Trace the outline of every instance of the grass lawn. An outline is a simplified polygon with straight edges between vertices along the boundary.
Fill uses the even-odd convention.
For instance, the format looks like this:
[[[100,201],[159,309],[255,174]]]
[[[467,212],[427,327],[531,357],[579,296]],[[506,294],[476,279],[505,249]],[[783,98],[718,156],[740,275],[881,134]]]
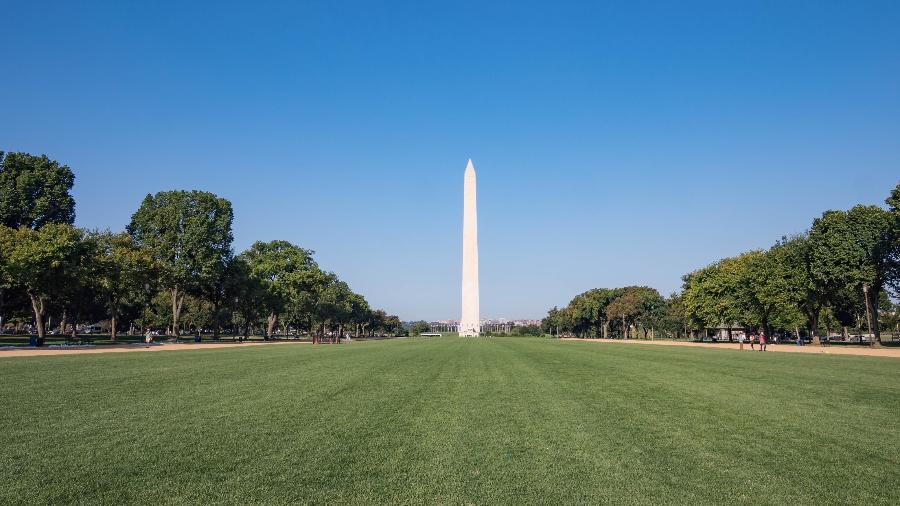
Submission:
[[[304,344],[195,351],[17,358],[0,358],[0,504],[167,504],[209,502],[236,504],[302,502],[324,503],[567,504],[575,503],[900,504],[900,361],[893,359],[553,341],[536,338],[463,339],[443,337],[313,346]]]

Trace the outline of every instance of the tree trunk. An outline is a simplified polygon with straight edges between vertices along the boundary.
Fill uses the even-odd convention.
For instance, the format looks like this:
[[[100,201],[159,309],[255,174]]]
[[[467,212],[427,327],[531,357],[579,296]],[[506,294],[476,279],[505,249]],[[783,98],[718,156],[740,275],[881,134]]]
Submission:
[[[45,338],[44,313],[44,301],[42,297],[37,297],[29,292],[29,297],[31,301],[35,317],[37,331],[39,340]]]
[[[608,320],[604,320],[602,330],[602,335],[603,339],[608,339],[609,322]]]
[[[871,346],[876,347],[881,347],[879,322],[878,321],[878,301],[880,290],[880,286],[874,286],[872,287],[868,287],[865,294],[868,323],[871,341]]]
[[[272,339],[273,335],[273,331],[277,320],[277,316],[275,313],[270,313],[267,317],[266,339]]]
[[[816,308],[807,313],[811,340],[813,344],[817,345],[821,345],[821,341],[819,337],[819,316],[820,308]]]
[[[733,335],[732,328],[729,326],[727,329],[727,334],[729,343],[732,343],[733,341]]]
[[[218,341],[220,337],[220,323],[219,319],[220,315],[220,302],[216,296],[216,300],[213,301],[213,316],[212,320],[213,326],[213,340]]]
[[[626,320],[624,316],[622,319],[623,331],[623,339],[627,340],[628,338],[628,328],[626,324]]]
[[[60,336],[65,334],[66,326],[68,318],[67,310],[65,309],[64,308],[62,315],[62,316],[60,323],[59,332]]]
[[[115,342],[117,337],[117,305],[111,296],[108,302],[110,314],[110,340]]]
[[[184,298],[184,293],[180,292],[177,284],[172,290],[172,336],[176,338],[179,336],[179,331],[178,324],[181,310]]]

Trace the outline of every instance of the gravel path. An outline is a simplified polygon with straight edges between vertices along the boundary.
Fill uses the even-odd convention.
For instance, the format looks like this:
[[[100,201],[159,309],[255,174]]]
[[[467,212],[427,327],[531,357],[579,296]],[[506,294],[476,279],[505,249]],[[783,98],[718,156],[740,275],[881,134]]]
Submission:
[[[811,345],[797,346],[793,344],[784,343],[776,345],[771,344],[767,345],[767,351],[779,352],[845,355],[870,356],[900,358],[900,348],[886,347],[877,348],[840,346],[821,346]],[[700,343],[680,341],[656,340],[632,340],[563,338],[563,340],[579,341],[599,343],[634,344],[669,346],[681,346],[705,348],[714,348],[740,350],[740,343]],[[744,344],[743,351],[751,351],[749,344]]]

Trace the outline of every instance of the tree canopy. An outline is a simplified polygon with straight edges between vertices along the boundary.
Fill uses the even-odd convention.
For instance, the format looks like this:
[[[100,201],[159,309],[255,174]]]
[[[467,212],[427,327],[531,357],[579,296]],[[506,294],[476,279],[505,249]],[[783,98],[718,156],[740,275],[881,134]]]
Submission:
[[[127,230],[137,244],[148,249],[159,267],[163,286],[171,291],[172,301],[172,332],[177,335],[180,309],[186,294],[207,295],[225,274],[231,255],[233,211],[230,202],[211,193],[200,191],[168,191],[147,196],[133,216]]]
[[[37,229],[49,223],[73,224],[75,217],[75,202],[70,193],[74,183],[74,174],[68,166],[62,165],[44,155],[38,156],[20,152],[4,153],[0,150],[0,225],[16,229],[22,227]]]

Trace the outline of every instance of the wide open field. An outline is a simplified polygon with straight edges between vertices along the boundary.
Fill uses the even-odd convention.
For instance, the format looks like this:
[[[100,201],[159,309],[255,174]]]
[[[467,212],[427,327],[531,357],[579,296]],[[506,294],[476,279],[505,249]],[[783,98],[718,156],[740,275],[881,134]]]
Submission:
[[[900,360],[881,358],[772,353],[506,338],[473,339],[437,338],[329,345],[266,346],[167,353],[124,353],[0,359],[0,504],[33,503],[123,504],[324,502],[365,504],[376,503],[593,503],[900,504]]]

